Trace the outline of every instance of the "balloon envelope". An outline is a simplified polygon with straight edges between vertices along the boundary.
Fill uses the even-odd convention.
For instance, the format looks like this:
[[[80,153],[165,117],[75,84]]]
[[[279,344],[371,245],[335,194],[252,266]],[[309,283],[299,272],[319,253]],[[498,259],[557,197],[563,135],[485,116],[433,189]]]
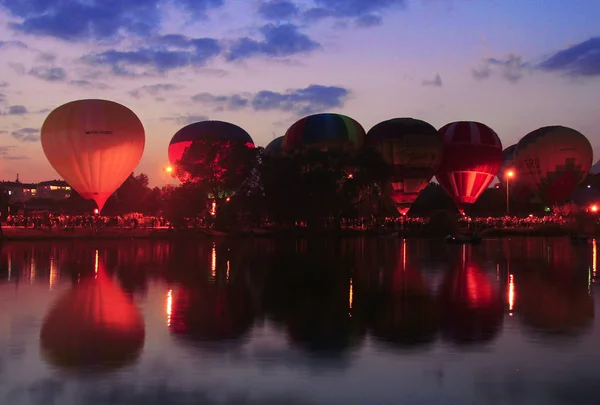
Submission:
[[[365,140],[366,145],[374,148],[380,152],[386,164],[390,166],[392,170],[391,184],[393,189],[391,196],[400,214],[405,214],[421,192],[427,185],[437,170],[441,162],[443,149],[443,145],[440,135],[434,127],[423,121],[411,118],[397,118],[385,121],[374,126],[367,134]]]
[[[106,201],[136,168],[142,156],[145,144],[145,134],[143,126],[138,117],[129,108],[111,101],[90,99],[75,101],[62,105],[51,112],[44,122],[41,131],[41,141],[44,152],[49,162],[63,179],[84,198],[94,200],[100,212]]]
[[[62,368],[75,370],[79,369],[100,368],[108,369],[119,368],[135,361],[141,353],[145,340],[144,322],[140,312],[128,296],[100,270],[96,277],[85,280],[64,295],[52,306],[43,323],[40,335],[40,341],[43,354],[51,364]]]
[[[169,162],[172,166],[176,166],[183,156],[186,149],[195,141],[222,142],[239,142],[250,145],[254,148],[254,142],[248,133],[240,127],[232,123],[220,121],[203,121],[190,124],[181,129],[174,135],[169,144],[168,151]],[[184,175],[180,180],[184,180],[188,177]],[[176,174],[178,171],[176,170],[172,173]]]
[[[550,204],[559,203],[569,198],[576,188],[586,177],[592,164],[593,152],[590,142],[584,135],[573,129],[560,126],[549,126],[540,128],[530,133],[520,140],[516,147],[515,157],[519,182],[528,188],[535,190],[544,203]]]
[[[490,128],[484,124],[477,122],[452,122],[439,129],[444,145],[442,161],[436,176],[437,180],[453,200],[459,210],[463,213],[465,206],[473,204],[490,184],[498,172],[502,162],[502,144],[497,134]]]
[[[307,116],[301,119],[295,123],[289,128],[284,136],[283,143],[283,150],[287,152],[298,151],[308,148],[315,148],[323,150],[334,149],[358,149],[363,145],[365,134],[363,127],[355,120],[345,115],[330,113],[324,113]]]
[[[273,157],[280,156],[282,151],[283,139],[283,135],[272,140],[265,148],[265,154]]]

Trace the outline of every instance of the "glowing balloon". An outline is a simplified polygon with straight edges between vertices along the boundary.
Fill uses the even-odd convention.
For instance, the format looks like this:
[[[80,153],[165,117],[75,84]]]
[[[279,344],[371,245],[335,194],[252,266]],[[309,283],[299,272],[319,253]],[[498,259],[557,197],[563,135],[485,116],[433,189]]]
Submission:
[[[250,147],[254,147],[254,142],[248,133],[240,127],[232,123],[220,121],[203,121],[190,124],[178,131],[173,137],[169,143],[168,154],[170,164],[175,167],[182,158],[186,149],[195,141],[222,142],[242,142]],[[181,174],[180,170],[174,170],[172,175]],[[180,179],[183,182],[188,176],[184,174]]]
[[[397,118],[382,122],[374,126],[366,135],[365,144],[373,147],[380,152],[386,164],[390,166],[392,170],[391,184],[393,189],[391,196],[400,214],[405,214],[421,192],[427,185],[437,170],[441,162],[443,149],[443,145],[440,135],[434,127],[423,121],[410,118]]]
[[[142,124],[134,112],[122,105],[111,101],[89,99],[70,102],[57,108],[50,113],[44,122],[41,131],[41,141],[44,152],[49,162],[62,178],[85,199],[94,199],[100,212],[106,201],[131,174],[140,161],[145,145],[145,132]]]
[[[515,160],[517,164],[517,170],[520,181],[524,186],[535,191],[546,204],[560,203],[569,198],[576,188],[586,177],[592,164],[593,152],[590,142],[584,135],[573,129],[560,126],[550,126],[537,129],[521,139],[517,145],[515,153]]]
[[[473,204],[490,184],[498,172],[502,162],[502,144],[497,134],[490,128],[482,123],[474,122],[453,122],[442,127],[439,131],[443,139],[444,149],[441,165],[436,175],[437,180],[453,200],[459,210],[463,213],[465,207]]]

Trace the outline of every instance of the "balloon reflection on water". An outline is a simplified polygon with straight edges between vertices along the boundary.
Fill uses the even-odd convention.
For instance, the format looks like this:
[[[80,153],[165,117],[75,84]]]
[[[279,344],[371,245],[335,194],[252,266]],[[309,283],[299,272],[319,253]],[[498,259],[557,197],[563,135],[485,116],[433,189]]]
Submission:
[[[395,249],[389,249],[385,259],[390,265],[380,281],[380,285],[375,292],[372,305],[369,309],[369,320],[370,332],[376,340],[399,347],[405,346],[410,347],[434,342],[437,337],[439,322],[439,312],[432,294],[422,274],[411,264],[407,264],[407,254],[406,241],[404,238],[401,244],[394,243]]]
[[[496,337],[502,326],[504,307],[502,297],[479,265],[470,255],[470,247],[463,246],[460,257],[455,263],[453,268],[446,274],[438,293],[439,304],[441,308],[442,336],[451,342],[459,344],[465,344],[490,341]]]
[[[144,345],[145,335],[144,321],[138,309],[132,301],[106,273],[97,251],[95,258],[96,263],[94,275],[87,275],[83,280],[57,299],[45,317],[40,334],[40,342],[43,355],[51,365],[69,370],[112,369],[121,367],[134,362],[140,355]]]
[[[224,249],[228,251],[227,247],[218,247],[214,241],[210,251],[210,256],[203,266],[196,269],[196,273],[208,275],[203,279],[182,283],[167,292],[167,323],[170,331],[176,336],[191,342],[201,343],[239,340],[249,331],[254,322],[256,311],[250,292],[252,288],[243,276],[234,280],[231,273],[231,262],[227,255],[218,255],[218,249]]]
[[[326,240],[314,241],[306,240],[301,243],[283,247],[273,259],[267,275],[264,297],[264,307],[269,319],[279,325],[286,334],[289,342],[296,348],[308,354],[326,358],[341,358],[362,345],[366,330],[363,312],[363,303],[359,280],[353,277],[354,271],[343,246]]]

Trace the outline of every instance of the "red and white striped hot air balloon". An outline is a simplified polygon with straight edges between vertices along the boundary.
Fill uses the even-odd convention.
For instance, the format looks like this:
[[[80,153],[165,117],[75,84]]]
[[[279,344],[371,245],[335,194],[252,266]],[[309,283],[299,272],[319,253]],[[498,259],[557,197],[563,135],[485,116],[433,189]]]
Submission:
[[[499,171],[502,161],[502,144],[497,134],[490,128],[484,124],[477,122],[462,121],[449,123],[438,130],[445,145],[441,164],[436,175],[436,179],[453,200],[459,210],[463,215],[465,207],[472,205],[490,184]]]

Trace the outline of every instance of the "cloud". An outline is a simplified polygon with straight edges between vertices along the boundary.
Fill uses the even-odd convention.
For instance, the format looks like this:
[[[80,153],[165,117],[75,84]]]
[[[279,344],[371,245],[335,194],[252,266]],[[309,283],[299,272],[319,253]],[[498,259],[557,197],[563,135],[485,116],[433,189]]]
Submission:
[[[368,14],[358,18],[355,22],[356,26],[360,27],[361,28],[368,28],[381,25],[382,23],[382,17],[378,15],[372,14]]]
[[[203,66],[211,59],[219,55],[222,50],[220,43],[216,39],[208,38],[191,38],[180,35],[166,35],[156,39],[157,46],[141,48],[129,51],[109,50],[99,53],[86,55],[82,59],[86,64],[110,66],[114,74],[121,75],[136,75],[128,68],[132,66],[151,68],[157,72],[161,72],[189,66]]]
[[[162,93],[177,90],[182,87],[174,84],[163,83],[163,84],[146,85],[136,89],[129,91],[129,95],[133,97],[138,99],[146,95],[157,96]]]
[[[0,88],[8,87],[9,83],[8,82],[0,81]]]
[[[305,10],[303,14],[305,21],[310,22],[317,22],[327,18],[342,19],[354,19],[355,26],[366,28],[381,25],[382,19],[380,13],[387,12],[392,9],[397,8],[406,8],[407,4],[407,0],[313,0],[316,6]]]
[[[28,47],[25,43],[21,41],[10,40],[8,41],[0,41],[0,49],[16,48],[21,49],[28,49]]]
[[[299,10],[297,6],[293,2],[284,0],[274,0],[272,1],[268,1],[262,2],[259,6],[258,10],[258,14],[262,17],[269,20],[288,20],[294,17],[298,14]]]
[[[285,92],[276,92],[267,90],[263,90],[253,95],[241,95],[219,96],[206,93],[201,93],[192,97],[192,100],[206,104],[215,105],[217,111],[225,109],[234,110],[246,107],[250,107],[256,111],[267,111],[271,110],[292,111],[301,115],[306,115],[324,111],[330,109],[343,107],[344,103],[350,92],[345,88],[333,86],[311,85],[302,89],[292,89]]]
[[[487,58],[482,61],[480,67],[472,69],[472,73],[475,78],[479,80],[489,78],[492,74],[496,73],[500,74],[502,78],[510,82],[515,83],[519,81],[523,76],[525,71],[529,69],[531,65],[523,61],[521,56],[514,54],[510,54],[503,58]]]
[[[537,67],[542,70],[552,72],[561,72],[571,76],[587,77],[600,75],[600,37],[595,37],[578,44],[557,52],[542,62]]]
[[[284,93],[280,93],[264,90],[256,94],[252,101],[252,105],[255,110],[275,110],[294,111],[304,115],[323,111],[330,108],[338,108],[343,106],[345,99],[349,96],[349,91],[344,88],[333,86],[310,85],[307,88],[290,90]]]
[[[103,90],[111,88],[111,87],[103,83],[99,83],[93,82],[86,80],[81,79],[79,80],[71,80],[69,83],[75,86],[87,89],[94,89]]]
[[[43,80],[52,82],[65,80],[67,76],[66,71],[62,68],[58,67],[36,66],[32,67],[28,74]]]
[[[241,38],[235,41],[230,48],[226,58],[229,61],[245,59],[255,56],[282,57],[311,52],[321,47],[321,45],[310,38],[306,35],[299,32],[297,26],[292,24],[284,24],[280,25],[268,24],[260,28],[260,32],[264,38],[262,41],[257,41],[248,37]]]
[[[53,0],[3,0],[1,4],[13,17],[17,17],[21,22],[8,24],[10,28],[22,33],[39,36],[48,36],[58,38],[66,41],[79,42],[89,40],[107,40],[119,37],[122,33],[143,36],[147,36],[155,32],[159,29],[164,13],[162,6],[168,3],[192,14],[197,17],[204,17],[207,10],[224,5],[224,0],[116,0],[91,1],[87,0],[64,0],[57,2]]]
[[[24,115],[28,113],[28,111],[26,107],[22,105],[12,105],[14,106],[10,106],[7,114],[10,115]]]
[[[162,118],[163,121],[171,121],[175,122],[180,125],[184,126],[197,122],[205,121],[209,119],[209,117],[204,115],[188,114],[190,115],[182,115],[174,117],[170,117]]]
[[[249,96],[243,95],[219,96],[213,95],[209,93],[200,93],[191,97],[192,101],[199,102],[205,104],[216,105],[215,110],[213,111],[234,110],[238,110],[247,106],[249,102]]]
[[[23,142],[38,142],[40,139],[39,132],[40,134],[40,129],[28,128],[23,128],[18,130],[11,133],[11,136],[16,139]]]
[[[12,145],[8,146],[0,146],[0,158],[4,160],[22,160],[29,159],[29,157],[22,155],[15,155],[11,154],[18,148],[16,146]],[[7,131],[0,131],[0,134],[7,133]]]
[[[422,85],[428,86],[441,87],[443,84],[442,80],[439,74],[435,74],[437,75],[431,80],[424,80],[422,81]]]

